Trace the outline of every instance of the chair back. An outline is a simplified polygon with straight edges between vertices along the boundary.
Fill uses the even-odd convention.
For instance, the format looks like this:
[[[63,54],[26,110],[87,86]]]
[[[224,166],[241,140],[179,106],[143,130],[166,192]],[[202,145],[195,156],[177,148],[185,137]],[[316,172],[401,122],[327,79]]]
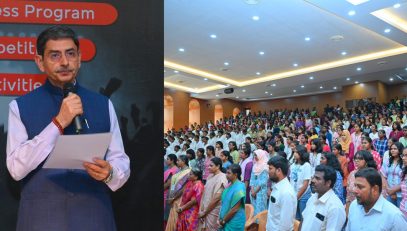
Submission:
[[[259,213],[251,219],[247,221],[245,226],[245,230],[251,230],[266,231],[267,217],[268,212],[269,211],[265,210]]]

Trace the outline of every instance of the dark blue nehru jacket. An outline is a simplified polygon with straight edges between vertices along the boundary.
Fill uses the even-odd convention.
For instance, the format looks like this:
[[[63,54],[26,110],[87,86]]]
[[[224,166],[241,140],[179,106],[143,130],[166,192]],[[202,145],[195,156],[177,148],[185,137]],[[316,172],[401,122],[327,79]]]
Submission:
[[[42,163],[22,180],[22,191],[18,217],[17,230],[30,230],[87,231],[110,231],[116,229],[113,215],[108,186],[104,183],[93,179],[83,170],[57,169],[42,169]],[[51,123],[53,117],[58,114],[63,98],[63,93],[62,89],[55,87],[47,80],[45,84],[28,94],[18,98],[17,102],[21,119],[27,131],[28,139],[32,139]],[[84,112],[83,116],[89,123],[89,128],[83,125],[83,134],[110,132],[110,124],[108,98],[99,94],[90,91],[82,87],[77,83],[75,88],[82,101]],[[74,134],[76,130],[73,123],[64,130],[64,134]]]

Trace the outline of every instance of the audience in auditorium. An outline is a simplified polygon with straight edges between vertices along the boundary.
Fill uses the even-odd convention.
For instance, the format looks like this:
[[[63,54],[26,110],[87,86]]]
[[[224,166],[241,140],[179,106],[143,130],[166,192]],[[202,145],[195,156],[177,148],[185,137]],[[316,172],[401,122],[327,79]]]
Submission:
[[[164,183],[164,224],[167,230],[244,230],[246,220],[245,213],[245,204],[253,204],[255,215],[267,210],[267,230],[293,230],[295,218],[300,221],[302,230],[342,230],[346,225],[346,230],[360,230],[361,227],[388,230],[402,230],[407,224],[407,98],[385,104],[379,104],[369,100],[362,101],[357,107],[346,109],[339,106],[327,106],[319,117],[316,109],[272,110],[265,112],[242,114],[223,118],[214,122],[210,121],[177,130],[171,129],[164,134],[164,158],[165,162]],[[199,171],[204,176],[201,183]]]

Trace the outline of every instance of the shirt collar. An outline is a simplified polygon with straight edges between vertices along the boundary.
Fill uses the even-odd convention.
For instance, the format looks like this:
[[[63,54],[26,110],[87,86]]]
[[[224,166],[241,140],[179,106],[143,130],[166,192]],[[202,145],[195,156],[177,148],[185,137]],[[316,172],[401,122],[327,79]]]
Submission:
[[[329,189],[326,193],[316,200],[316,202],[317,202],[325,204],[332,196],[333,194],[334,196],[334,191],[331,189]]]
[[[62,95],[63,97],[63,93],[64,95],[63,89],[60,88],[55,86],[50,82],[48,78],[47,79],[45,83],[44,82],[44,87],[50,92],[53,94],[58,95]],[[79,85],[76,79],[75,79],[73,83],[75,90],[76,92],[76,88],[77,89]]]
[[[373,210],[374,210],[380,213],[383,211],[383,207],[385,202],[385,200],[382,195],[380,195],[378,200],[377,200],[375,204],[370,210],[367,214],[368,214]]]
[[[284,186],[285,185],[290,182],[288,181],[287,177],[286,177],[277,183],[273,185],[273,189],[274,188],[278,190],[282,189]]]

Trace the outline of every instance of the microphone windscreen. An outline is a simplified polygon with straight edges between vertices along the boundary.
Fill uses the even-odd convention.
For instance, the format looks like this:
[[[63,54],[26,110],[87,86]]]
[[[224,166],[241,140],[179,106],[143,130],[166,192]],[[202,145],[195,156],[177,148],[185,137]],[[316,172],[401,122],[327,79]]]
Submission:
[[[72,92],[73,93],[75,92],[75,88],[73,83],[69,82],[70,83],[65,83],[63,88],[64,96],[64,97],[68,96],[68,94]]]

